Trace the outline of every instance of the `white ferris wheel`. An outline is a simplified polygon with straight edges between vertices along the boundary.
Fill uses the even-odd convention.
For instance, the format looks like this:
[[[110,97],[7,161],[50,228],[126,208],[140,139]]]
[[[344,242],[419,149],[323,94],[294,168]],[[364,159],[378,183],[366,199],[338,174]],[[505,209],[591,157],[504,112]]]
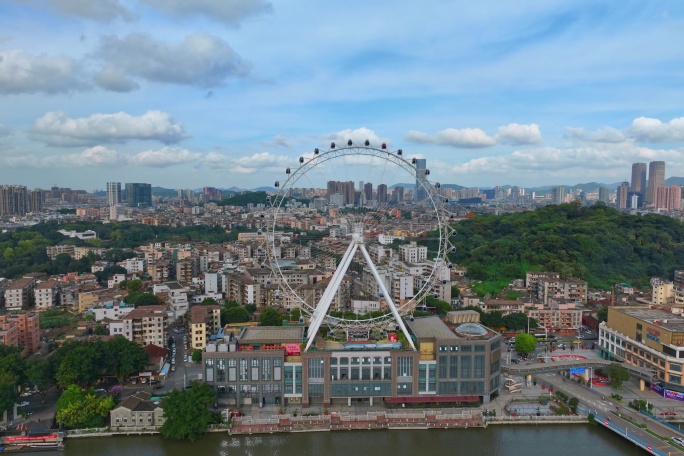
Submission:
[[[411,346],[415,347],[402,318],[410,315],[417,309],[426,310],[425,297],[436,294],[439,286],[448,283],[451,266],[446,253],[455,250],[449,239],[453,232],[449,224],[448,199],[441,195],[439,183],[431,184],[424,160],[404,157],[402,149],[390,151],[384,143],[379,147],[373,147],[368,140],[357,146],[350,140],[342,147],[332,143],[327,151],[316,149],[309,155],[300,157],[298,165],[285,169],[285,180],[274,183],[279,193],[269,198],[270,214],[267,224],[268,235],[267,248],[274,286],[278,287],[273,304],[285,306],[288,312],[297,308],[310,320],[305,350],[309,349],[320,327],[326,324],[332,331],[343,331],[348,337],[391,328],[402,332]],[[300,233],[294,237],[287,235],[288,227],[298,229]]]

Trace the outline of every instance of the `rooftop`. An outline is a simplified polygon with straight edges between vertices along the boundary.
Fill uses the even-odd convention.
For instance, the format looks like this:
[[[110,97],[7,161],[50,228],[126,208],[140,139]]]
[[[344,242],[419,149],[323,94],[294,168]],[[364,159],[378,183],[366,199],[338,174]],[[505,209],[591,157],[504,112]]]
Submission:
[[[615,311],[623,313],[632,317],[660,327],[668,331],[675,332],[684,332],[684,316],[680,316],[660,309],[625,308],[623,309],[614,309]]]
[[[245,327],[240,334],[238,338],[239,342],[243,344],[247,343],[258,344],[298,343],[302,343],[304,332],[304,327],[276,327],[256,326],[254,327]]]
[[[419,339],[423,338],[454,339],[459,339],[438,316],[429,316],[427,317],[419,317],[412,320],[406,320],[406,322],[411,331]]]

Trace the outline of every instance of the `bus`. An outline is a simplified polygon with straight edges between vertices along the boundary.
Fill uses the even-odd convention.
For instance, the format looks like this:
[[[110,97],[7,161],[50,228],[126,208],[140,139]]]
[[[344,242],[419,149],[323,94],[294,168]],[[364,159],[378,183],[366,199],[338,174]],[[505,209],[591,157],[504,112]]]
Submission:
[[[547,341],[548,339],[548,335],[545,333],[533,333],[534,337],[539,341]]]

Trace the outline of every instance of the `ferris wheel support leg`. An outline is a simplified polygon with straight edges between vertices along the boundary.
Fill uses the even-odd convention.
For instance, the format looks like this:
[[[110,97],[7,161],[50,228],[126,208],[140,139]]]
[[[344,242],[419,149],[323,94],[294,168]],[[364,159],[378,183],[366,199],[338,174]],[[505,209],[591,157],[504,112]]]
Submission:
[[[414,350],[416,349],[410,334],[407,329],[386,287],[384,282],[377,271],[371,258],[364,245],[362,243],[359,247],[375,279],[388,302],[391,311],[398,325],[409,343]]]
[[[357,242],[352,242],[343,256],[339,265],[319,302],[311,319],[309,327],[306,346],[304,351],[308,351],[327,313],[329,308],[346,272],[352,261],[358,247]]]

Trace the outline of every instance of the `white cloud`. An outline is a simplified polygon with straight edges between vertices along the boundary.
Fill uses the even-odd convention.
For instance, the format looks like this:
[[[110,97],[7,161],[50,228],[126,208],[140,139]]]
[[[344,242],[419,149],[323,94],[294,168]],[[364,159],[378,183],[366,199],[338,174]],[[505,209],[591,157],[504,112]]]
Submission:
[[[383,138],[376,134],[375,131],[365,127],[354,129],[348,129],[322,136],[325,141],[334,142],[339,146],[347,145],[348,140],[352,140],[353,144],[358,145],[363,145],[367,139],[371,146],[379,148],[383,142],[389,146],[391,142],[388,138]]]
[[[88,167],[108,167],[125,164],[126,160],[117,151],[101,146],[96,146],[87,149],[79,153],[67,154],[57,154],[45,156],[41,156],[34,154],[20,154],[5,156],[2,160],[6,166],[14,168],[40,168],[38,169],[53,168]]]
[[[4,125],[0,124],[0,137],[9,136],[11,133],[12,135],[12,130],[8,127]]]
[[[487,135],[484,131],[478,128],[468,128],[460,129],[448,128],[437,132],[434,137],[426,133],[414,130],[410,130],[405,136],[406,141],[425,144],[432,144],[445,145],[460,148],[476,148],[489,147],[496,144],[496,139]]]
[[[193,152],[186,149],[170,148],[165,147],[157,150],[149,150],[141,152],[132,156],[128,157],[128,164],[139,166],[160,167],[166,167],[174,165],[197,162],[202,158],[202,154],[198,152]]]
[[[126,20],[132,19],[132,14],[117,0],[48,0],[48,5],[63,15],[81,17],[83,18],[106,22],[119,18]]]
[[[174,45],[159,41],[144,33],[129,34],[123,39],[112,36],[102,38],[100,47],[95,56],[103,61],[105,66],[96,77],[96,82],[105,89],[123,91],[133,89],[135,83],[132,78],[141,78],[148,81],[211,88],[223,85],[228,77],[246,77],[251,70],[251,65],[240,57],[227,42],[218,37],[202,33],[188,35],[183,42]]]
[[[111,114],[94,114],[88,117],[75,119],[69,118],[67,113],[62,111],[46,113],[35,121],[29,132],[31,138],[53,146],[78,146],[108,143],[121,143],[131,140],[157,140],[166,144],[179,142],[187,137],[183,125],[178,122],[165,112],[153,110],[147,112],[140,116],[135,116],[122,112]]]
[[[507,125],[499,127],[497,135],[495,137],[497,142],[513,144],[517,145],[534,144],[541,142],[541,132],[538,124],[531,124],[525,125],[523,124],[511,123]]]
[[[38,56],[29,56],[20,50],[9,50],[0,53],[0,94],[45,93],[49,94],[64,93],[82,89],[86,87],[79,75],[81,71],[76,61],[70,58],[62,56],[55,57],[43,54]]]
[[[191,1],[185,0],[141,0],[150,6],[182,18],[192,15],[201,15],[211,19],[220,21],[230,25],[236,25],[242,20],[247,17],[270,11],[272,10],[270,3],[263,0],[195,0]]]
[[[228,159],[227,164],[231,171],[241,174],[252,174],[258,171],[277,172],[284,172],[288,165],[292,165],[293,160],[288,157],[274,155],[268,152],[256,153],[250,156],[246,156],[233,159]]]
[[[684,117],[675,118],[665,123],[657,119],[644,117],[639,117],[633,121],[628,131],[631,136],[638,140],[648,142],[672,142],[684,140]]]
[[[626,141],[628,139],[623,132],[612,127],[602,127],[593,132],[589,132],[583,128],[566,127],[566,132],[571,137],[583,141],[610,143],[618,143]]]

